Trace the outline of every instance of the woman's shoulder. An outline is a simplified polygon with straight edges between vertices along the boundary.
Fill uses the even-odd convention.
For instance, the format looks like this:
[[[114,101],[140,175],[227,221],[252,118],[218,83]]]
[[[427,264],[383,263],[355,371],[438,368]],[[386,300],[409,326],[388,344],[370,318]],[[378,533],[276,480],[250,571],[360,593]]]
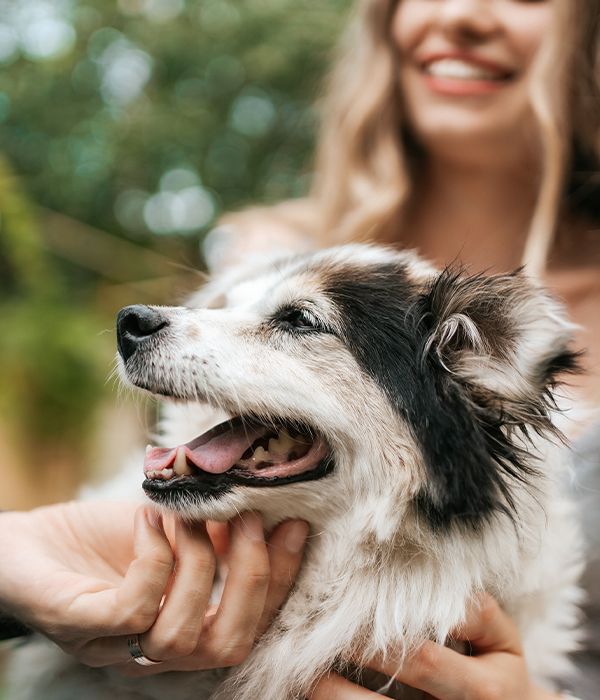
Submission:
[[[208,233],[203,243],[203,253],[209,269],[214,273],[243,262],[247,257],[282,251],[297,252],[305,252],[316,247],[316,211],[313,201],[309,198],[301,198],[282,202],[271,206],[258,206],[227,214],[220,219],[217,226]]]

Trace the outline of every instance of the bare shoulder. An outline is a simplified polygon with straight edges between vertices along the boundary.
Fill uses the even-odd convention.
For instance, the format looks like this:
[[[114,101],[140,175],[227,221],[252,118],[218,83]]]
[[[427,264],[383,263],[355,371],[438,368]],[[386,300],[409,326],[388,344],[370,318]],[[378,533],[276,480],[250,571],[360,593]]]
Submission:
[[[316,240],[316,213],[314,203],[308,198],[284,201],[276,205],[253,207],[225,215],[207,236],[204,243],[204,254],[211,271],[219,271],[242,262],[249,257],[278,251],[305,252],[317,247]]]

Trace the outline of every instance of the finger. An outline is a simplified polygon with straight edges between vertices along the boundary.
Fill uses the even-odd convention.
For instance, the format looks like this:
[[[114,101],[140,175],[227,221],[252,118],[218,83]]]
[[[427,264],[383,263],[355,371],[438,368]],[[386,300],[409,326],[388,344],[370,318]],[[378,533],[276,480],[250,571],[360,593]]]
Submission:
[[[309,527],[305,521],[295,520],[282,523],[274,530],[269,539],[268,546],[268,551],[270,567],[270,580],[264,609],[256,631],[259,636],[266,630],[276,613],[287,597],[300,567]]]
[[[270,579],[269,557],[264,539],[262,521],[256,513],[245,513],[232,521],[229,563],[229,570],[220,604],[216,614],[212,619],[207,632],[207,644],[203,645],[216,662],[225,665],[235,665],[241,662],[250,651],[255,640],[257,627],[265,605]]]
[[[264,608],[269,584],[269,559],[261,520],[256,514],[246,513],[231,522],[229,570],[220,604],[216,612],[205,625],[203,635],[197,650],[193,655],[172,660],[158,666],[143,668],[134,664],[122,667],[122,674],[138,677],[157,674],[169,670],[185,671],[235,665],[241,663],[250,651],[256,636],[258,623]],[[151,656],[143,645],[146,655]]]
[[[225,556],[229,548],[229,527],[228,523],[213,521],[206,521],[206,528],[217,557],[221,557]]]
[[[313,692],[309,697],[309,700],[369,700],[383,697],[381,695],[360,687],[336,674],[331,674],[318,682]]]
[[[391,656],[370,662],[368,666],[411,687],[424,691],[442,700],[465,700],[474,691],[473,697],[478,697],[475,692],[481,681],[481,671],[477,666],[477,660],[462,655],[444,646],[428,641],[413,654],[404,660],[399,657]]]
[[[135,557],[129,566],[121,585],[117,587],[107,586],[95,592],[81,594],[72,601],[63,617],[63,627],[79,630],[85,629],[87,638],[92,637],[134,633],[148,629],[157,617],[164,591],[171,575],[173,564],[173,553],[163,530],[160,515],[151,508],[143,507],[136,512],[134,522],[134,553]]]
[[[215,570],[215,555],[203,524],[190,524],[178,521],[175,527],[176,565],[169,591],[155,623],[146,633],[140,636],[140,645],[148,658],[161,661],[188,656],[194,652],[198,645],[203,628],[205,612],[211,595]]]
[[[461,640],[468,640],[475,653],[496,652],[503,652],[520,655],[523,653],[519,630],[511,619],[501,608],[495,599],[487,594],[483,594],[470,606],[465,623],[453,632],[453,638]]]

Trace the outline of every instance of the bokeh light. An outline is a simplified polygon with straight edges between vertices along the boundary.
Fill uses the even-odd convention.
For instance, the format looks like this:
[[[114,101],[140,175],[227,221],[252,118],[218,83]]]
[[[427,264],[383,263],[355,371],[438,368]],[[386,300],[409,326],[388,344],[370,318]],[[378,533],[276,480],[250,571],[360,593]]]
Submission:
[[[19,49],[24,56],[34,61],[58,58],[70,52],[75,47],[76,33],[72,21],[73,2],[69,0],[21,0],[14,2],[3,0],[0,4],[0,15],[4,21],[0,29],[0,60],[12,59]]]

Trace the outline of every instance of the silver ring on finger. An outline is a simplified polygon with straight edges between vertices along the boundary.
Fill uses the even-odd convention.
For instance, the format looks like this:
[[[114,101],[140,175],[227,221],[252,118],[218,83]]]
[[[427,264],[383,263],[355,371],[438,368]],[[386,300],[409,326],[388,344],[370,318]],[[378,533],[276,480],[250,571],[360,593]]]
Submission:
[[[161,664],[163,662],[150,659],[146,657],[141,648],[139,634],[128,638],[127,643],[128,648],[131,658],[138,664],[142,666],[153,666]]]

